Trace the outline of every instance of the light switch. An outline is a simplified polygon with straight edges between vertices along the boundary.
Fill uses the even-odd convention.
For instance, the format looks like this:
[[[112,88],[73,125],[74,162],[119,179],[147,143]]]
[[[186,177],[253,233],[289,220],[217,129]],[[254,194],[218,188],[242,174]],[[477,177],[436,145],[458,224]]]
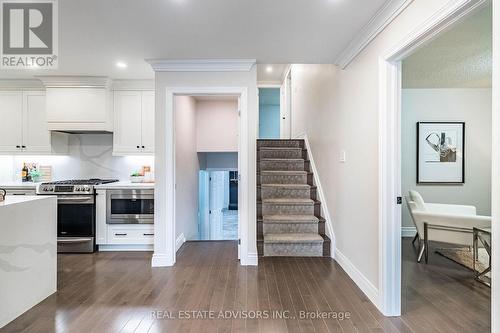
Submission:
[[[345,163],[346,161],[346,151],[344,150],[343,149],[340,153],[340,157],[339,161],[342,163]]]

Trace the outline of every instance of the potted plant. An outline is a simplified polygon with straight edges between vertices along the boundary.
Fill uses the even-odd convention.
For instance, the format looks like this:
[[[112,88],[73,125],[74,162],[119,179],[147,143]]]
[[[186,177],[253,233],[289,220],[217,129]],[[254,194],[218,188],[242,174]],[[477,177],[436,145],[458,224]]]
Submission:
[[[138,172],[133,172],[130,177],[130,181],[133,183],[139,183],[143,182],[144,178],[145,177]]]

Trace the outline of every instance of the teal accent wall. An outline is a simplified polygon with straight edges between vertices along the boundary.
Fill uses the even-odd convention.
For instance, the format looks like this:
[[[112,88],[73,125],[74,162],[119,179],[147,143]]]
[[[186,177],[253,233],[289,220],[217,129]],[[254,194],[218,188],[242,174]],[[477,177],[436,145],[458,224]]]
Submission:
[[[280,139],[280,88],[259,88],[259,138],[264,139]]]

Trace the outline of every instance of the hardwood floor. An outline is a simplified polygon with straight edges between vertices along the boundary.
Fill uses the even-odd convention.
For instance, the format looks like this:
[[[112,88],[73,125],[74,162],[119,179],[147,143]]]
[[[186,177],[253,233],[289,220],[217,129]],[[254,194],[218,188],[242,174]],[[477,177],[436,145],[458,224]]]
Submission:
[[[4,328],[2,332],[240,332],[489,332],[489,289],[473,281],[470,272],[432,253],[430,265],[416,264],[411,244],[404,240],[404,284],[403,293],[404,315],[399,318],[384,318],[333,260],[325,258],[262,258],[259,267],[240,267],[237,260],[236,242],[187,242],[179,252],[176,266],[169,268],[151,268],[149,253],[101,253],[89,255],[59,255],[58,292],[24,314]],[[204,311],[217,317],[220,311],[235,311],[232,319],[169,319],[164,316],[202,315]],[[342,320],[331,318],[321,319],[299,318],[299,311],[312,312],[321,311],[330,316],[350,314],[350,318]],[[253,316],[273,313],[267,311],[288,311],[289,319],[258,319]],[[247,314],[250,318],[237,318],[238,314]],[[194,313],[181,310],[198,311]]]

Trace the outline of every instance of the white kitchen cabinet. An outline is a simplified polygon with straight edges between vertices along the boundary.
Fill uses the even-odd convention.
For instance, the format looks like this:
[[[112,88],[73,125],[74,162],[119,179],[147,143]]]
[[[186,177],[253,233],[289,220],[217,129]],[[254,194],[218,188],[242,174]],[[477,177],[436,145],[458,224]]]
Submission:
[[[145,153],[154,153],[155,133],[154,129],[155,127],[155,96],[154,92],[143,91],[142,94],[142,121],[141,125],[142,143],[143,149]]]
[[[107,243],[111,245],[150,245],[154,243],[154,229],[153,225],[108,225]]]
[[[0,93],[0,116],[2,120],[0,123],[0,153],[27,153],[48,154],[52,153],[51,134],[47,127],[45,103],[45,92],[41,91],[4,91]]]
[[[115,91],[114,98],[114,128],[113,151],[113,155],[131,155],[154,154],[154,113],[155,109],[154,92],[150,91]]]
[[[18,91],[1,91],[0,94],[0,151],[5,153],[18,152],[21,150],[22,142],[23,107],[23,93]]]
[[[106,212],[106,190],[97,190],[96,193],[96,245],[107,244],[107,235]]]

